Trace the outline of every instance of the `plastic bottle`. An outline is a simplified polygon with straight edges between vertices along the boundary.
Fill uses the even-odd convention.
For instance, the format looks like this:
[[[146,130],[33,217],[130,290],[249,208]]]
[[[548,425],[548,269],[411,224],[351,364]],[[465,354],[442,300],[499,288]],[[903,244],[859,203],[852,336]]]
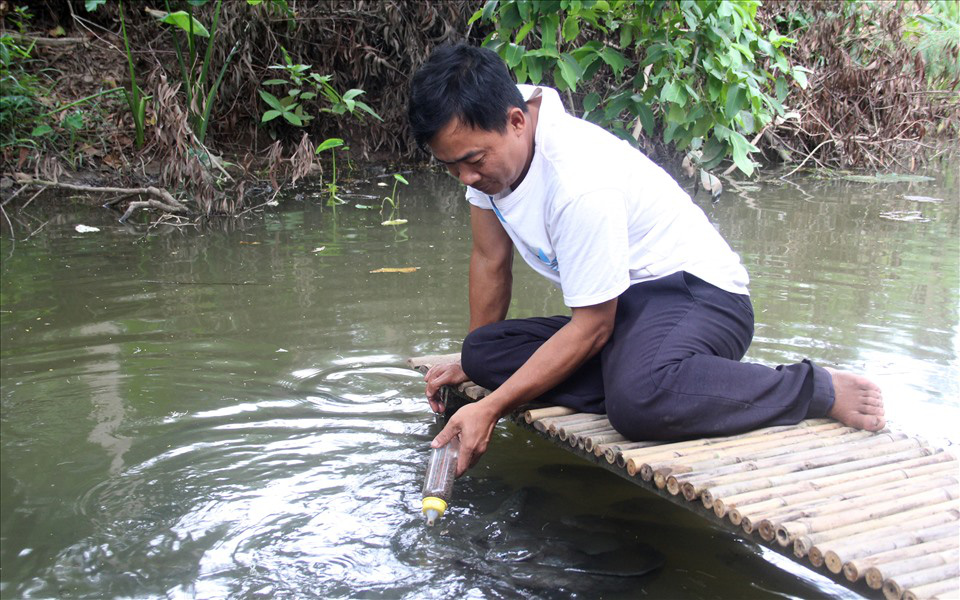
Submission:
[[[459,452],[459,437],[454,437],[446,445],[439,448],[432,449],[426,472],[423,488],[423,494],[422,511],[425,516],[427,525],[432,526],[444,513],[451,498],[454,479],[455,479]]]

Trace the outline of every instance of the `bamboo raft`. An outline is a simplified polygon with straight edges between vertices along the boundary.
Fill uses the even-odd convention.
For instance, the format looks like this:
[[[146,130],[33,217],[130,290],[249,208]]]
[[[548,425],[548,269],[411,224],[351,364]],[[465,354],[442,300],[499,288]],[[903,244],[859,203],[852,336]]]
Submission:
[[[953,453],[931,446],[919,437],[884,429],[876,433],[857,430],[830,419],[811,419],[792,426],[770,427],[738,435],[678,442],[633,442],[618,434],[604,415],[579,413],[564,407],[547,406],[514,412],[514,421],[565,448],[636,483],[818,571],[861,595],[910,600],[960,598],[960,466]],[[485,396],[488,390],[469,382],[440,390],[449,412]],[[425,373],[430,366],[458,359],[456,354],[409,359],[408,366]]]

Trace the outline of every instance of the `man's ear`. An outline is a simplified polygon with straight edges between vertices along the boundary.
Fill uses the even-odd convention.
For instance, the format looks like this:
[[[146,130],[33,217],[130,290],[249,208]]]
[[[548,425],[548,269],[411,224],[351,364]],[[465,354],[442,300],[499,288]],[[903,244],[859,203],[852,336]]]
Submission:
[[[528,123],[527,114],[517,107],[511,107],[508,109],[507,124],[511,132],[517,135],[522,134]]]

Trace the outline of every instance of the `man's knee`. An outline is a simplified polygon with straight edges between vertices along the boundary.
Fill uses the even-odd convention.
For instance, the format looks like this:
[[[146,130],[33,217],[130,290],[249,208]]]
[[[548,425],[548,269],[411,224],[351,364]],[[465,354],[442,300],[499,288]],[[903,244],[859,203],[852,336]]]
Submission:
[[[487,366],[491,364],[490,353],[495,344],[493,343],[496,337],[496,326],[500,323],[493,323],[476,329],[468,334],[464,340],[461,352],[461,366],[468,378],[479,385],[486,387],[490,382],[489,371]]]
[[[675,395],[664,390],[654,389],[652,390],[612,390],[606,392],[605,403],[608,418],[612,426],[622,435],[634,441],[640,441],[670,439],[675,429],[675,416],[669,410]]]

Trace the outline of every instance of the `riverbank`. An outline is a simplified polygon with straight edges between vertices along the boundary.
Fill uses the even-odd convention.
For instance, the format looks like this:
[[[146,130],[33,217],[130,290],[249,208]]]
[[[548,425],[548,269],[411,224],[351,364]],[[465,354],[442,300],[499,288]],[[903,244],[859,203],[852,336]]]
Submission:
[[[116,202],[123,213],[133,200],[163,202],[144,206],[155,218],[165,212],[184,215],[238,214],[270,199],[267,195],[311,175],[336,186],[337,177],[361,164],[385,164],[395,172],[426,159],[407,138],[404,111],[407,78],[435,45],[460,39],[479,44],[501,24],[471,17],[482,4],[474,1],[429,2],[387,1],[375,7],[356,0],[299,6],[296,13],[283,1],[208,3],[194,10],[165,13],[132,5],[122,14],[119,3],[71,1],[32,9],[15,1],[3,4],[3,97],[0,114],[5,136],[0,147],[0,182],[21,178],[118,188],[158,187],[176,199],[126,197]],[[808,85],[775,90],[782,114],[762,128],[749,126],[754,117],[737,116],[738,127],[759,150],[752,157],[771,167],[864,170],[910,174],[955,144],[958,119],[955,27],[960,16],[940,9],[951,4],[838,4],[800,1],[758,4],[757,26],[796,43],[782,42],[790,61],[805,72]],[[647,102],[653,125],[642,127],[633,108],[605,108],[653,159],[680,177],[686,168],[697,175],[704,156],[670,141],[672,105],[658,98]],[[563,93],[568,109],[582,116],[594,101],[592,87],[619,86],[613,73],[601,69],[578,89]],[[726,159],[710,169],[727,186],[743,181],[732,173],[738,165]],[[623,77],[642,77],[643,54],[629,54]],[[586,29],[563,42],[571,52],[591,35]],[[20,188],[1,183],[5,202]],[[544,84],[563,85],[551,72],[544,73]],[[737,106],[735,93],[725,106]],[[280,111],[270,103],[282,99]]]

